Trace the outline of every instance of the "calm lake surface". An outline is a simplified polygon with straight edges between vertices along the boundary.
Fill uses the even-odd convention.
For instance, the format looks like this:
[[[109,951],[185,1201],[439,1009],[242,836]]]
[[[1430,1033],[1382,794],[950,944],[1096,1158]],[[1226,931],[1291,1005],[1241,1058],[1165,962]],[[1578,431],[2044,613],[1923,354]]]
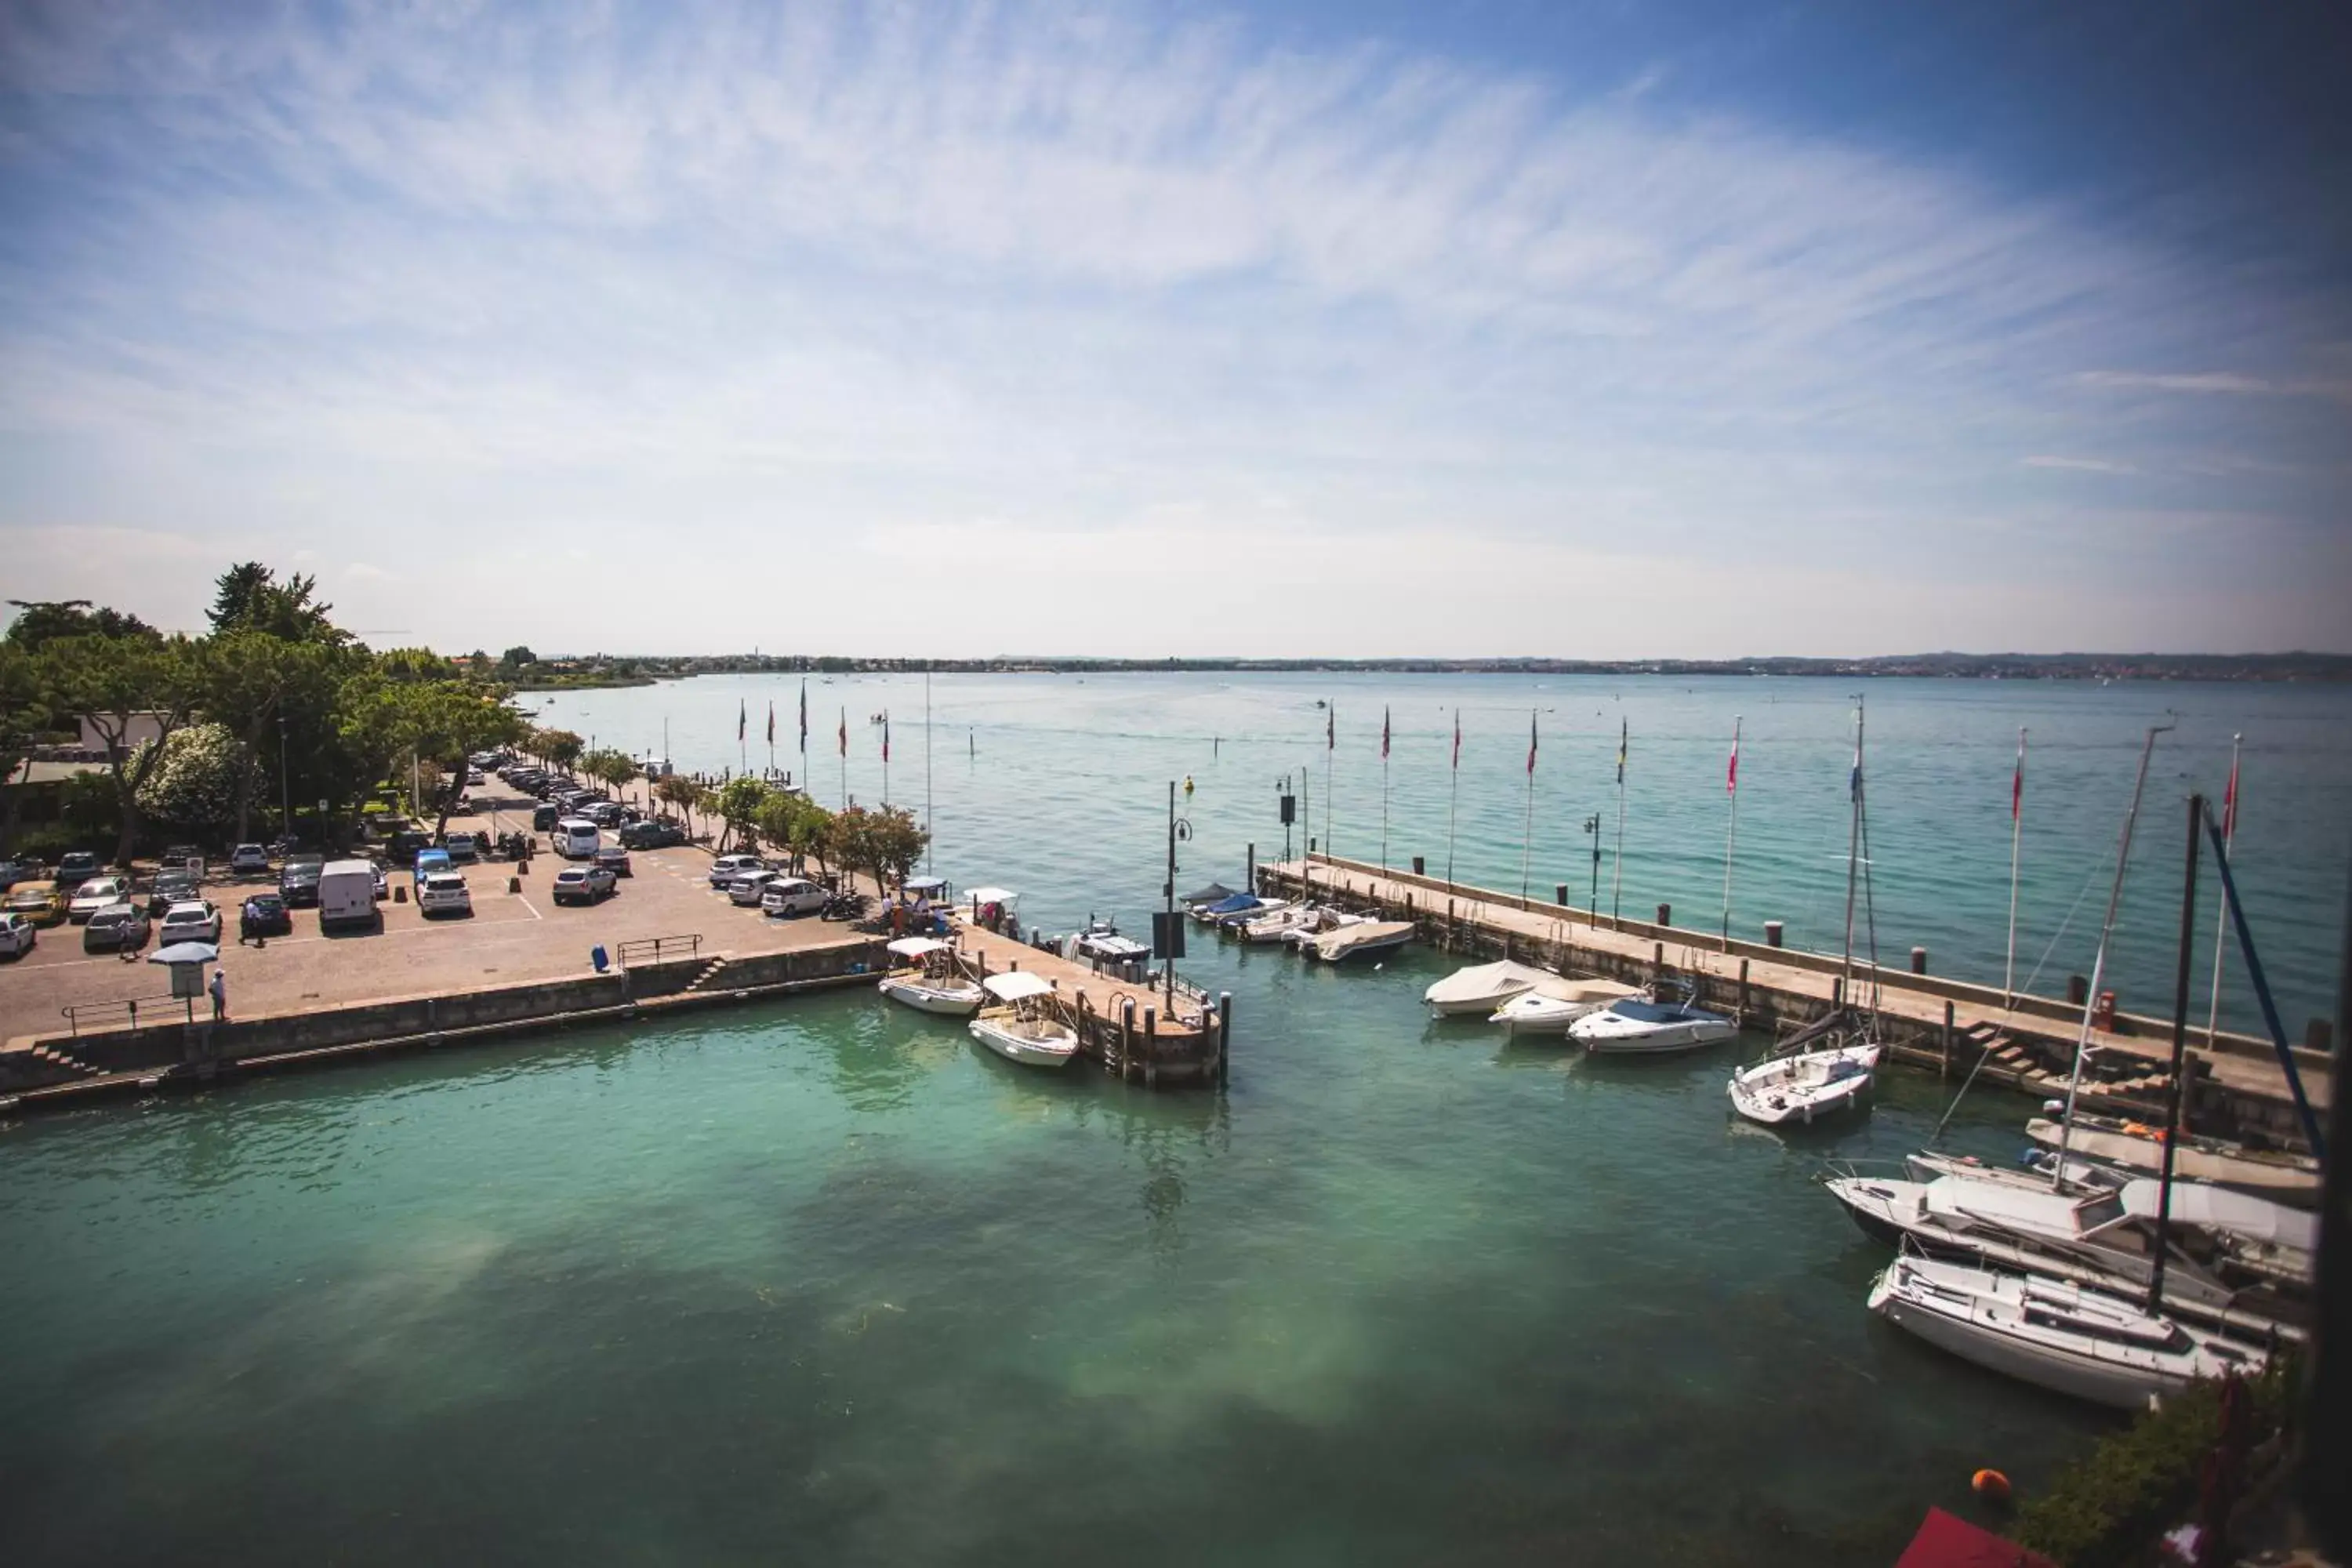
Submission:
[[[1790,1139],[1734,1124],[1721,1082],[1749,1043],[1674,1061],[1597,1064],[1423,1016],[1418,992],[1451,966],[1427,953],[1345,973],[1204,942],[1186,969],[1236,999],[1235,1072],[1225,1094],[1150,1094],[1079,1068],[1060,1080],[1000,1064],[951,1026],[852,994],[394,1061],[0,1128],[3,1554],[22,1562],[589,1561],[1885,1563],[1929,1501],[1963,1507],[1969,1470],[1992,1463],[2031,1488],[2107,1418],[1942,1358],[1868,1318],[1861,1299],[1884,1259],[1816,1185],[1824,1161],[1899,1157],[1941,1112],[1940,1085],[1891,1072],[1866,1120]],[[1720,918],[1726,759],[1733,714],[1745,718],[1734,929],[1782,918],[1793,942],[1835,946],[1842,920],[1850,694],[1835,683],[1165,677],[938,679],[929,785],[941,874],[1022,889],[1024,918],[1064,929],[1097,909],[1137,924],[1158,895],[1170,779],[1194,778],[1180,880],[1236,879],[1247,841],[1276,853],[1276,776],[1305,765],[1324,831],[1323,698],[1339,703],[1335,847],[1379,858],[1381,708],[1392,710],[1390,857],[1444,862],[1454,706],[1464,710],[1456,874],[1517,888],[1529,708],[1541,709],[1530,879],[1590,885],[1586,814],[1613,815],[1618,715],[1633,725],[1622,898],[1709,931]],[[1928,945],[1938,971],[2000,978],[2015,727],[2031,725],[2021,973],[2050,951],[2041,989],[2087,965],[2140,728],[2168,707],[2117,968],[2126,1005],[2159,1006],[2177,908],[2181,795],[2221,784],[2231,731],[2248,736],[2239,871],[2291,1027],[2328,1008],[2352,808],[2352,702],[2316,689],[1870,683],[1874,884],[1882,952]],[[797,682],[712,679],[557,699],[544,719],[623,746],[713,769],[736,763],[739,703],[758,766],[772,697],[782,765],[797,768]],[[810,683],[815,794],[831,805],[842,785],[833,729],[847,707],[852,793],[880,797],[878,710],[893,713],[892,799],[925,801],[921,679]],[[2028,1106],[1989,1092],[1961,1109],[1948,1143],[2006,1160]],[[713,906],[707,936],[751,917]]]

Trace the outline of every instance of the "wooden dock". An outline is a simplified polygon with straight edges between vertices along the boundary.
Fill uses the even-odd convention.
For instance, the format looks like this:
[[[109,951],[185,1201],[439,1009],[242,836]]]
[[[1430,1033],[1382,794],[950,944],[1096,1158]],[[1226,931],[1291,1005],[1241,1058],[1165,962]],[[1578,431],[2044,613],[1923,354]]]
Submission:
[[[1510,957],[1580,975],[1599,975],[1634,984],[1675,978],[1694,984],[1703,1005],[1731,1010],[1747,1025],[1782,1032],[1822,1016],[1848,1002],[1838,957],[1761,944],[1513,896],[1318,853],[1307,859],[1257,867],[1258,888],[1412,921],[1430,946],[1478,958]],[[1873,991],[1894,1058],[1954,1079],[1981,1067],[1979,1079],[2042,1098],[2065,1095],[2082,1012],[2056,998],[2019,995],[2012,1005],[1998,988],[1856,963],[1853,1004],[1869,1006]],[[2267,1040],[2225,1032],[2207,1050],[2200,1030],[2190,1055],[2186,1113],[2190,1126],[2301,1148],[2301,1131],[2283,1069]],[[2111,1027],[2095,1030],[2078,1099],[2084,1106],[2143,1120],[2163,1117],[2169,1075],[2170,1022],[2118,1013]],[[2305,1090],[2323,1116],[2329,1102],[2328,1061],[2323,1053],[2298,1048],[2294,1054]]]

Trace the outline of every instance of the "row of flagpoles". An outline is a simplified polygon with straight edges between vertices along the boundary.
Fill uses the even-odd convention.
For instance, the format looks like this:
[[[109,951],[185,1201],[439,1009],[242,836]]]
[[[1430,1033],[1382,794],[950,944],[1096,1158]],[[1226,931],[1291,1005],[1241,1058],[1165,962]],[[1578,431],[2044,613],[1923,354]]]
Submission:
[[[799,696],[798,737],[801,763],[800,778],[804,790],[808,784],[808,746],[810,729],[806,681],[803,678]],[[837,748],[841,764],[840,804],[845,810],[848,803],[846,778],[849,740],[845,704],[840,710],[837,731]],[[887,710],[880,715],[882,732],[880,752],[883,773],[883,803],[887,807],[889,798],[888,773],[891,752],[890,722]],[[744,771],[748,772],[748,700],[739,700],[738,736],[739,757]],[[774,772],[777,714],[774,700],[769,700],[765,736],[770,754],[770,771]]]

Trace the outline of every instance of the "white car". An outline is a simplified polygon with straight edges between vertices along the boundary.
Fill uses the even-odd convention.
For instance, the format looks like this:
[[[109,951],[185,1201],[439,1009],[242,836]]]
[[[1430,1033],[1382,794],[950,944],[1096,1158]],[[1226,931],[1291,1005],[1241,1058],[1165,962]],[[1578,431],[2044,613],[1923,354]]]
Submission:
[[[15,958],[33,950],[37,939],[37,931],[33,922],[20,914],[11,911],[0,911],[0,952]]]
[[[73,894],[68,904],[68,917],[75,924],[85,924],[99,910],[127,900],[129,897],[129,883],[125,878],[105,877],[84,881]]]
[[[218,910],[207,901],[188,901],[172,905],[165,913],[158,933],[159,949],[182,942],[196,942],[217,945],[221,938],[222,921]]]
[[[773,917],[798,916],[822,912],[827,899],[824,889],[814,883],[802,879],[786,877],[772,880],[766,884],[760,900],[760,905],[764,914]]]
[[[440,913],[471,914],[469,889],[463,877],[454,872],[434,872],[423,879],[416,891],[416,902],[421,913],[428,916]]]
[[[715,889],[725,889],[740,878],[768,870],[765,863],[759,856],[745,854],[720,856],[712,864],[709,876],[709,885]]]
[[[775,883],[790,879],[782,873],[763,868],[760,870],[740,873],[725,886],[731,902],[740,907],[761,907],[766,889]]]
[[[271,869],[269,856],[266,847],[257,843],[243,843],[233,847],[229,859],[229,869],[235,875],[266,875]]]

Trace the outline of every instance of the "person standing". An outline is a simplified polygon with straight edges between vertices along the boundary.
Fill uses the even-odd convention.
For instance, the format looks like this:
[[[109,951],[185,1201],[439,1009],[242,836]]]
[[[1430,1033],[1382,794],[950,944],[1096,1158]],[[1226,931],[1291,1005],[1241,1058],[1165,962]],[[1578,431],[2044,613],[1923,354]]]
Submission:
[[[226,1016],[226,992],[225,973],[216,969],[211,978],[208,988],[213,1005],[213,1017],[215,1022],[224,1021]]]

